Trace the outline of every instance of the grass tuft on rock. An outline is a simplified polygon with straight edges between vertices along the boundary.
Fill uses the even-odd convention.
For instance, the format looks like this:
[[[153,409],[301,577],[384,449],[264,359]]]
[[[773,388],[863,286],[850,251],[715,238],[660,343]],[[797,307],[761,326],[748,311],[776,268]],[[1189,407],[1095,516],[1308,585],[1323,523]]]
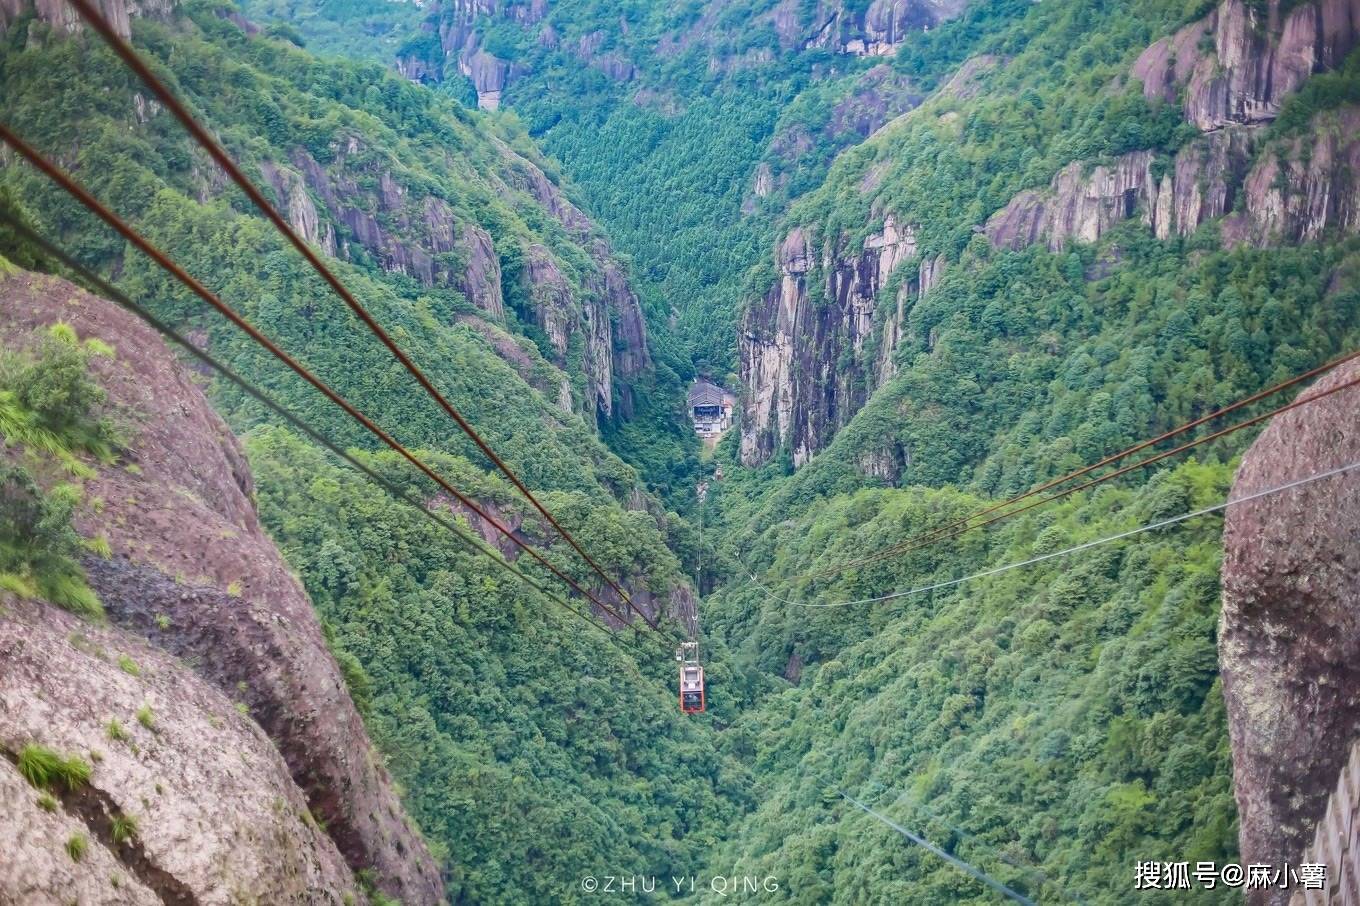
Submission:
[[[35,788],[52,791],[62,789],[73,791],[88,783],[92,772],[91,766],[78,756],[65,756],[49,748],[36,744],[27,744],[18,754],[17,765],[20,774]]]
[[[65,845],[65,849],[69,857],[75,862],[81,862],[86,854],[88,849],[88,841],[84,834],[76,833],[71,836],[67,841]]]
[[[139,826],[136,818],[126,814],[119,814],[112,817],[110,821],[110,834],[114,843],[120,845],[134,839],[138,835]]]

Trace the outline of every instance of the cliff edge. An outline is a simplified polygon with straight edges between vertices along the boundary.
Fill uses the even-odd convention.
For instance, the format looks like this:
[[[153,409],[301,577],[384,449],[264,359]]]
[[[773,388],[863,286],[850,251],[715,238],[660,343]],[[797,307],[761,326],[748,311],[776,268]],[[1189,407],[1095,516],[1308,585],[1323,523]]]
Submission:
[[[84,482],[74,524],[83,537],[103,539],[107,556],[87,558],[88,579],[115,628],[179,659],[267,733],[310,811],[353,872],[365,871],[379,890],[409,905],[440,902],[443,888],[437,866],[401,806],[379,754],[374,750],[306,593],[256,518],[251,474],[235,437],[209,405],[194,379],[150,329],[118,307],[56,278],[22,272],[0,279],[0,344],[11,351],[28,349],[56,323],[68,325],[81,338],[97,338],[114,351],[90,362],[91,374],[107,395],[107,408],[125,436],[118,462],[90,464],[95,474]],[[28,682],[38,696],[59,690],[63,672],[36,671]],[[53,707],[45,719],[69,736],[81,713]],[[39,627],[46,622],[40,610],[25,617]],[[22,736],[23,727],[13,722],[1,725]],[[190,751],[177,751],[176,758],[192,758]]]
[[[1360,727],[1360,502],[1360,472],[1352,471],[1230,508],[1225,523],[1219,651],[1233,753],[1235,793],[1240,815],[1241,861],[1297,865]],[[1246,453],[1231,492],[1237,498],[1360,460],[1360,389],[1352,388],[1276,417]],[[1326,375],[1305,396],[1360,377],[1360,362],[1353,362]],[[1289,890],[1248,892],[1255,903],[1287,903]]]

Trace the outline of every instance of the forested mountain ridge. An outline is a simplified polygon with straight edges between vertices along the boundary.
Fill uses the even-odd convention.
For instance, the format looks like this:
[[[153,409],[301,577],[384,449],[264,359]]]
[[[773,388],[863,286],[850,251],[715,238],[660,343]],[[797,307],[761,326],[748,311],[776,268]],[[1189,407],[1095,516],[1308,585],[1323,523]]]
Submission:
[[[489,123],[405,85],[371,65],[320,63],[283,40],[249,32],[205,7],[192,7],[167,30],[156,21],[138,19],[137,26],[159,32],[162,47],[196,45],[195,66],[176,74],[178,86],[218,127],[226,144],[251,167],[297,230],[321,248],[392,288],[394,296],[440,309],[433,316],[447,328],[465,321],[464,335],[483,334],[480,346],[503,355],[551,406],[569,417],[575,413],[626,443],[631,419],[682,441],[685,435],[670,430],[678,386],[664,365],[657,373],[636,294],[605,241],[544,171],[533,147],[512,132],[496,135]],[[118,150],[129,152],[108,167],[88,167],[97,193],[103,176],[121,187],[157,187],[164,177],[180,198],[205,199],[218,196],[223,188],[160,107],[146,98],[104,51],[75,40],[38,48],[47,27],[41,19],[20,18],[8,29],[12,47],[31,46],[27,61],[18,54],[7,70],[16,125],[39,138],[69,143],[78,129],[110,138],[94,126],[122,122],[133,134],[120,145],[85,141],[78,166]],[[74,116],[35,120],[44,105],[27,102],[48,88],[39,67],[85,67],[118,85],[129,103],[99,109],[93,82],[67,85],[60,95]],[[185,211],[162,192],[136,192],[131,213],[160,225]],[[271,295],[262,302],[307,316],[308,306]],[[90,249],[106,262],[116,260],[116,248]],[[227,92],[208,91],[211,78],[233,87]],[[627,497],[627,479],[617,479],[615,490]],[[177,24],[195,22],[192,37]],[[185,229],[165,232],[183,240]]]
[[[525,137],[371,66],[315,59],[282,38],[259,31],[230,7],[192,3],[125,21],[134,43],[321,252],[355,293],[640,606],[670,626],[692,609],[693,530],[648,489],[687,474],[697,443],[674,409],[681,389],[666,364],[665,332],[648,334],[628,274]],[[556,897],[567,874],[633,862],[658,873],[693,864],[744,795],[739,777],[713,756],[709,732],[675,714],[669,653],[644,637],[638,663],[545,612],[549,606],[449,536],[332,463],[230,384],[211,380],[207,393],[247,449],[261,521],[305,586],[366,725],[438,861],[450,900],[539,902]],[[0,56],[0,115],[239,310],[531,543],[538,543],[587,589],[600,581],[520,498],[247,204],[98,39],[44,9],[7,14]],[[5,206],[87,262],[395,483],[443,507],[441,497],[340,414],[7,152],[0,170]],[[10,475],[60,539],[59,554],[6,559],[7,587],[98,616],[91,593],[135,600],[191,584],[193,603],[230,608],[255,592],[228,579],[203,590],[192,565],[140,578],[98,561],[72,571],[88,509],[105,504],[68,495],[57,475]],[[129,630],[171,650],[162,621],[178,627],[181,614],[140,609]],[[40,381],[73,370],[30,351],[34,337],[4,350]],[[260,712],[333,728],[318,699]],[[114,438],[73,458],[109,456],[117,469],[137,454],[135,440]],[[141,427],[174,417],[150,401],[109,416]],[[5,447],[42,460],[46,453],[5,421]],[[116,519],[93,549],[119,557],[126,533]],[[7,234],[5,254],[30,267],[52,267]],[[191,562],[207,544],[188,536],[169,562]],[[124,514],[140,531],[172,505]],[[406,897],[376,872],[360,884]],[[199,637],[207,631],[186,603],[184,627]],[[610,449],[601,436],[649,470],[647,479]],[[733,697],[714,711],[735,713]]]
[[[128,29],[304,232],[579,537],[648,609],[673,619],[692,608],[696,572],[710,714],[680,719],[668,651],[627,655],[545,617],[539,601],[218,382],[208,390],[249,455],[260,519],[306,588],[365,723],[442,868],[451,901],[577,901],[586,875],[776,877],[772,901],[985,903],[994,892],[845,804],[844,790],[1036,901],[1127,902],[1137,861],[1242,861],[1228,734],[1282,700],[1225,701],[1219,671],[1221,530],[1210,515],[1061,557],[1062,551],[1223,501],[1251,431],[984,530],[869,563],[856,561],[1303,371],[1360,342],[1356,2],[737,0],[667,4],[643,0],[446,0],[421,12],[362,1],[253,0],[242,8],[196,2]],[[0,109],[210,281],[512,525],[586,581],[589,573],[354,324],[96,43],[62,37],[23,10],[7,12]],[[442,508],[443,499],[125,250],[9,158],[0,176],[13,205],[334,435],[386,477]],[[680,382],[701,373],[741,391],[748,412],[705,462],[678,407]],[[60,516],[68,492],[41,481],[46,508]],[[1241,894],[1223,885],[1185,897],[1235,903]],[[1053,559],[955,584],[975,573],[1051,555]],[[366,57],[393,68],[317,58],[309,51]],[[1346,430],[1343,396],[1320,432]],[[71,579],[60,556],[29,567]],[[57,65],[79,66],[83,79],[55,85]],[[1150,902],[1182,902],[1178,892],[1138,892]],[[729,902],[703,888],[685,900]],[[1310,816],[1292,810],[1291,840]]]
[[[884,121],[917,103],[937,70],[915,75],[878,61],[909,37],[961,15],[965,4],[955,2],[773,3],[610,4],[452,0],[432,5],[420,32],[396,56],[400,72],[484,107],[510,107],[547,150],[571,169],[596,215],[609,220],[611,233],[647,279],[642,291],[674,318],[677,333],[697,370],[720,376],[735,369],[735,317],[742,274],[753,265],[785,200],[815,185],[836,150],[863,138]]]
[[[1360,189],[1350,172],[1360,150],[1354,123],[1359,108],[1306,96],[1289,108],[1289,100],[1311,75],[1341,68],[1360,39],[1360,7],[1353,3],[1270,5],[1260,12],[1233,0],[1148,47],[1124,9],[1103,14],[1124,29],[1092,29],[1102,12],[1069,16],[1056,7],[1021,24],[1036,39],[1015,57],[978,57],[925,104],[839,159],[826,184],[795,205],[758,300],[746,308],[742,329],[742,379],[747,392],[740,454],[747,465],[762,464],[783,447],[798,467],[828,443],[911,356],[934,346],[920,331],[921,304],[957,263],[966,270],[992,256],[978,234],[994,248],[1020,251],[1040,241],[1059,254],[1071,243],[1095,243],[1126,219],[1139,218],[1158,238],[1187,237],[1209,222],[1223,245],[1274,245],[1349,235],[1360,229]],[[858,451],[867,475],[896,482],[914,454],[910,428]],[[1112,38],[1123,43],[1102,65],[1073,67]],[[1054,60],[1047,42],[1062,33],[1077,46],[1068,56]],[[1115,279],[1123,270],[1117,257],[1102,269]],[[1284,105],[1290,126],[1270,129]]]

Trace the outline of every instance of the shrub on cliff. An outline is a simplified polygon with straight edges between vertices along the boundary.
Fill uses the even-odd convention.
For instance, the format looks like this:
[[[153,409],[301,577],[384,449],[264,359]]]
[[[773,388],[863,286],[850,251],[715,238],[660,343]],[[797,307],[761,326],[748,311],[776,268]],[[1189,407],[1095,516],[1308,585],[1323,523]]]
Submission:
[[[39,597],[84,616],[99,617],[103,611],[98,598],[85,582],[84,574],[77,560],[82,541],[71,526],[71,517],[79,498],[79,491],[70,485],[59,485],[46,493],[23,466],[4,464],[0,466],[0,588],[28,597]]]

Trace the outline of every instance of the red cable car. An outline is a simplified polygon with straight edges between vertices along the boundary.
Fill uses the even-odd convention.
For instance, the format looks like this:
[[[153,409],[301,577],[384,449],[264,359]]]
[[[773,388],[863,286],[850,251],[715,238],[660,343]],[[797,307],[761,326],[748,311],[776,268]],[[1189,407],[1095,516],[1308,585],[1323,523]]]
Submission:
[[[699,661],[697,642],[692,641],[682,643],[675,656],[680,663],[680,678],[679,699],[681,712],[689,714],[704,712],[706,707],[703,668]]]

